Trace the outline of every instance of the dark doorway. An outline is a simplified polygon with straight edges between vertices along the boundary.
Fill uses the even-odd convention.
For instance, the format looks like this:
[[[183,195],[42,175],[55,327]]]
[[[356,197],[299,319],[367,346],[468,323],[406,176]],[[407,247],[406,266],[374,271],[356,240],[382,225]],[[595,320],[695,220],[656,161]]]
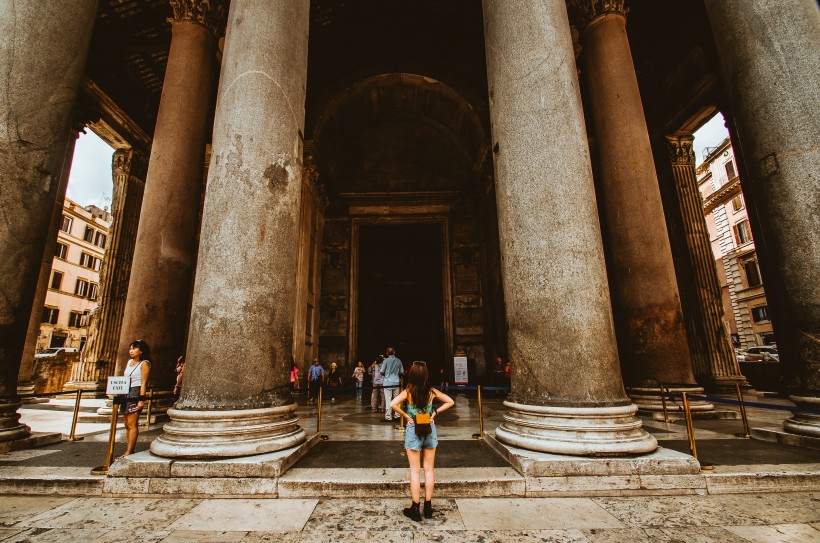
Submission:
[[[389,345],[394,346],[405,365],[415,360],[425,360],[433,373],[444,361],[445,353],[442,257],[442,230],[440,224],[366,224],[359,227],[357,352],[360,360],[370,361]]]

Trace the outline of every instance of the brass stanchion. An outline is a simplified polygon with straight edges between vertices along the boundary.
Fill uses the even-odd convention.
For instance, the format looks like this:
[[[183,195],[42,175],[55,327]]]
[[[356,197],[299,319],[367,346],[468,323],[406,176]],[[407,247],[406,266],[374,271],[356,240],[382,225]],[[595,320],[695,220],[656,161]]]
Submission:
[[[479,434],[474,434],[471,436],[475,439],[482,439],[483,435],[483,413],[482,400],[481,387],[480,384],[477,388],[478,409],[479,419]]]
[[[147,410],[147,414],[145,428],[148,429],[151,423],[151,418],[153,399],[153,385],[151,385],[149,389],[149,396]]]
[[[319,391],[318,399],[317,428],[317,433],[321,434],[322,418],[323,389],[323,386],[320,386]],[[320,435],[320,439],[325,440],[329,439],[327,435]]]
[[[741,388],[737,382],[736,384],[737,396],[740,403],[740,410],[743,424],[744,432],[743,434],[735,434],[739,437],[747,438],[751,438],[749,425],[748,421]]]
[[[113,460],[115,437],[116,439],[116,430],[118,415],[118,409],[119,405],[117,402],[115,397],[112,407],[111,423],[110,427],[108,449],[106,455],[106,460],[104,466],[94,468],[91,472],[92,475],[107,475],[108,471]]]
[[[697,460],[697,453],[694,433],[693,422],[692,422],[687,393],[683,391],[682,395],[682,399],[684,410],[684,416],[690,451],[691,455]]]
[[[79,441],[84,439],[84,436],[76,437],[76,426],[78,421],[78,417],[80,406],[82,393],[82,389],[78,388],[76,392],[76,398],[73,416],[70,433],[68,441]]]

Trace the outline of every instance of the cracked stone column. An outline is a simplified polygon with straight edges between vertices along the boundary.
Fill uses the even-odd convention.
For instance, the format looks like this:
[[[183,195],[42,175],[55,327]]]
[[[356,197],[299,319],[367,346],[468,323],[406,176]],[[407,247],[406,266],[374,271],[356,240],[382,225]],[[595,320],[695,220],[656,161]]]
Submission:
[[[203,161],[209,129],[210,110],[213,106],[212,97],[217,69],[216,60],[217,38],[223,17],[220,3],[206,0],[173,0],[172,38],[148,168],[116,363],[117,375],[122,372],[127,361],[128,346],[135,339],[145,339],[152,351],[152,380],[157,390],[169,390],[173,387],[175,361],[184,353],[197,253],[197,241],[203,186]]]
[[[749,175],[743,180],[744,194],[753,199],[765,243],[768,274],[764,278],[770,304],[778,306],[772,315],[786,386],[792,394],[791,399],[799,406],[820,409],[820,221],[817,216],[820,205],[820,119],[818,74],[820,69],[820,10],[814,0],[704,0],[731,100],[731,108]],[[783,423],[788,432],[820,438],[820,415],[799,414]]]
[[[44,0],[39,2],[3,2],[0,6],[0,206],[6,215],[0,223],[0,337],[0,441],[8,441],[28,436],[28,427],[19,423],[17,381],[40,270],[66,153],[76,98],[83,72],[97,7],[97,0],[81,0],[70,2]]]
[[[495,432],[501,442],[529,450],[578,455],[611,455],[645,453],[657,449],[656,439],[643,430],[635,415],[637,408],[625,394],[621,378],[590,160],[569,24],[564,0],[536,2],[483,1],[500,243],[510,359],[512,363],[512,388],[503,422]]]
[[[91,318],[88,335],[88,342],[82,352],[79,361],[73,365],[70,380],[63,386],[67,390],[81,389],[94,391],[105,390],[107,377],[113,374],[126,299],[145,183],[147,159],[129,147],[115,151],[112,161],[113,193],[112,208],[113,221],[110,230],[100,275],[99,303]]]
[[[689,261],[689,268],[695,272],[688,280],[694,283],[691,315],[684,315],[690,336],[695,336],[698,354],[692,353],[695,373],[698,378],[717,388],[734,390],[736,384],[748,386],[746,379],[742,374],[724,323],[724,312],[719,281],[717,275],[714,256],[703,210],[703,202],[698,186],[695,168],[696,158],[693,149],[694,136],[689,134],[666,137],[679,212],[682,219],[685,247],[679,251],[685,254]]]
[[[657,392],[657,383],[670,384],[674,391],[704,393],[695,381],[655,166],[636,76],[626,32],[626,13],[623,0],[593,0],[574,3],[582,23],[581,39],[584,69],[600,161],[600,177],[597,187],[607,258],[619,351],[628,391],[638,406],[649,411],[662,411],[660,396],[645,396]],[[713,411],[713,405],[703,401],[694,401],[690,403],[694,411]]]
[[[215,120],[211,163],[209,171],[189,336],[185,382],[180,400],[167,412],[172,421],[164,426],[164,434],[151,444],[151,451],[159,456],[198,458],[253,455],[288,448],[306,440],[306,433],[299,425],[289,387],[289,372],[294,324],[300,200],[309,14],[309,1],[261,2],[254,0],[234,0],[231,4]]]

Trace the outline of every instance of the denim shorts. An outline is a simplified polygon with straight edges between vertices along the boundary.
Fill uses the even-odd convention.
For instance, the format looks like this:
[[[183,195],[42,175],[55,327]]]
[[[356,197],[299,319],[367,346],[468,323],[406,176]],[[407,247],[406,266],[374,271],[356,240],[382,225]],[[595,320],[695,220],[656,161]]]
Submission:
[[[405,433],[405,448],[417,451],[421,451],[421,449],[435,449],[438,445],[436,426],[434,420],[431,424],[431,433],[425,436],[417,436],[415,432],[415,425],[407,425]]]

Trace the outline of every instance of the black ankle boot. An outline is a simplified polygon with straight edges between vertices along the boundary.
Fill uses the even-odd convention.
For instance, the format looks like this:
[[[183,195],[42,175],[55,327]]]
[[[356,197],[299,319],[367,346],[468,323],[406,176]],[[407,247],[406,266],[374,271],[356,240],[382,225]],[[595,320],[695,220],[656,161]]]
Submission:
[[[423,510],[424,518],[428,518],[428,519],[433,517],[433,510],[431,501],[425,500]]]
[[[413,502],[410,508],[404,508],[403,512],[405,516],[417,522],[421,522],[420,504],[416,502]]]

